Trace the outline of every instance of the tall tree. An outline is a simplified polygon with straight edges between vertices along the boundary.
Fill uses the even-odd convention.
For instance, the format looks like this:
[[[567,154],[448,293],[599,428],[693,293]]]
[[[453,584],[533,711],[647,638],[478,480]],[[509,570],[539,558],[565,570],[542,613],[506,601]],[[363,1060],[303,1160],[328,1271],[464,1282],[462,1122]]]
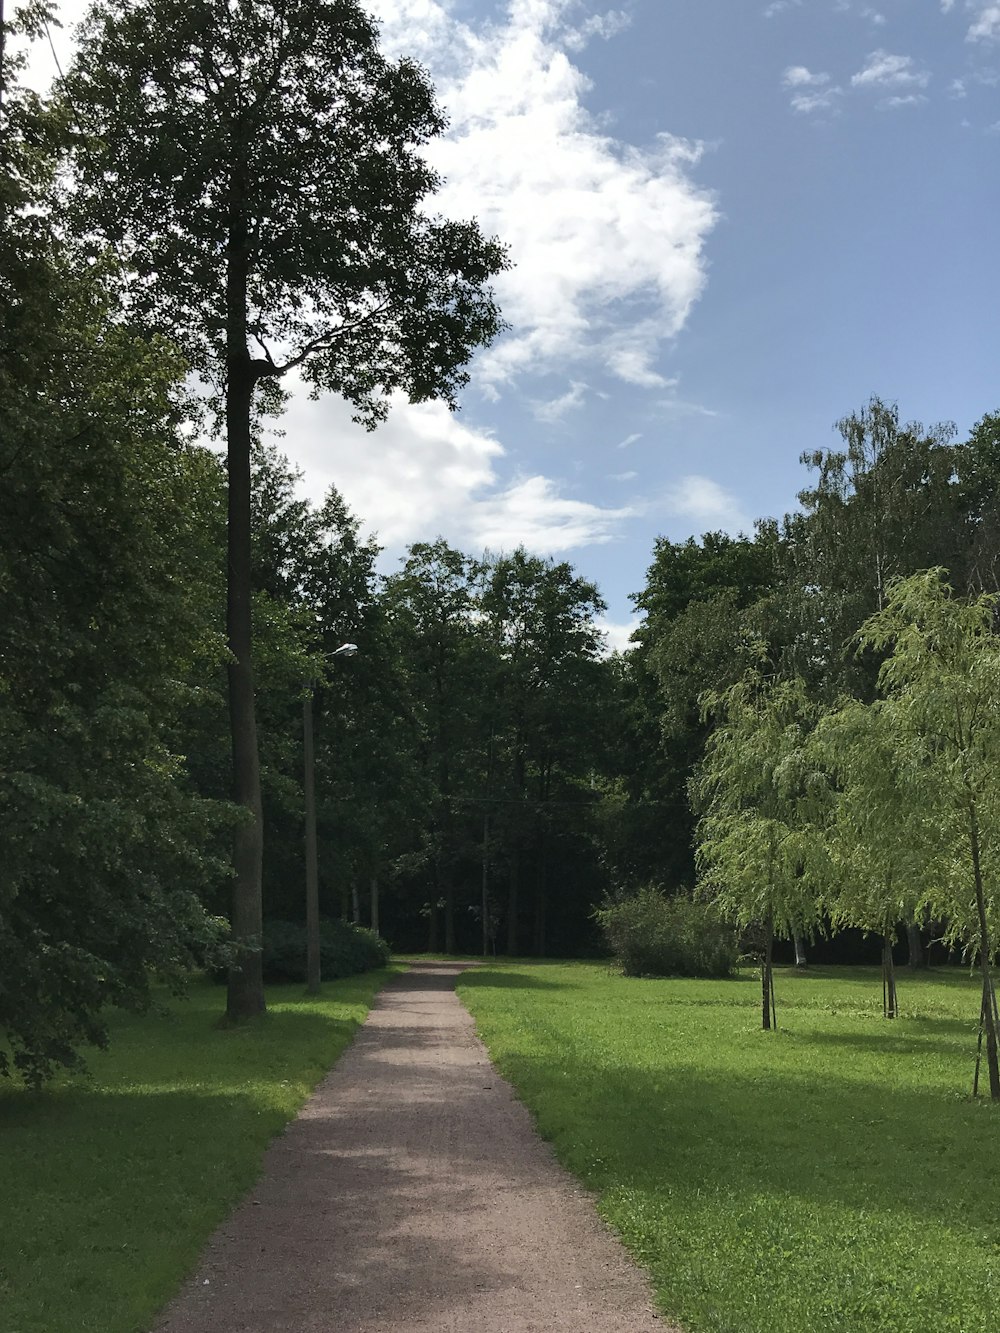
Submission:
[[[193,795],[175,737],[192,692],[223,656],[221,637],[210,628],[214,464],[204,451],[187,445],[182,360],[163,340],[139,340],[117,324],[99,271],[87,271],[52,223],[46,186],[54,163],[39,103],[8,84],[0,149],[0,197],[12,206],[0,229],[0,819],[4,832],[0,919],[0,1075],[14,1068],[36,1083],[59,1065],[74,1065],[80,1043],[105,1044],[105,1006],[145,1007],[156,975],[178,978],[220,934],[195,895],[222,877],[212,853],[226,811]]]
[[[284,377],[296,370],[315,390],[341,393],[369,426],[386,414],[387,396],[399,390],[414,402],[439,397],[454,405],[471,352],[494,337],[501,323],[487,283],[506,263],[501,247],[484,239],[475,223],[442,221],[424,206],[439,182],[420,150],[446,126],[424,73],[412,60],[389,61],[379,52],[376,26],[354,0],[99,0],[88,13],[65,92],[79,131],[69,206],[82,228],[114,246],[123,266],[129,311],[148,327],[170,332],[223,403],[228,463],[228,597],[229,689],[235,797],[246,813],[235,838],[232,923],[242,954],[229,979],[228,1014],[235,1021],[260,1013],[265,1005],[260,962],[262,814],[252,663],[250,461],[255,411],[278,402]]]
[[[873,397],[866,406],[837,422],[843,448],[804,452],[801,461],[817,474],[815,483],[798,495],[805,514],[793,547],[800,585],[813,590],[813,622],[821,636],[813,650],[823,661],[830,688],[872,698],[877,663],[857,656],[852,638],[866,617],[884,607],[892,579],[935,565],[953,566],[959,555],[956,497],[951,484],[954,466],[953,426],[947,422],[928,429],[916,421],[901,425],[898,407]]]
[[[486,571],[480,605],[482,634],[490,645],[496,706],[491,729],[497,774],[496,792],[502,799],[498,818],[507,864],[506,947],[509,954],[518,952],[523,914],[522,884],[526,862],[535,869],[531,899],[534,950],[542,954],[545,945],[554,799],[569,796],[561,781],[579,771],[580,733],[592,736],[598,728],[594,714],[599,678],[595,669],[601,641],[594,620],[605,606],[595,585],[577,575],[568,563],[542,559],[519,548],[509,555],[498,556]]]
[[[489,696],[474,626],[479,569],[476,562],[441,539],[412,546],[399,573],[387,580],[386,599],[402,657],[406,662],[420,730],[418,753],[423,785],[429,802],[425,827],[425,850],[432,874],[427,905],[428,948],[452,950],[455,944],[456,875],[460,829],[458,815],[466,801],[481,794],[473,789],[478,721]],[[444,939],[439,936],[443,916]]]

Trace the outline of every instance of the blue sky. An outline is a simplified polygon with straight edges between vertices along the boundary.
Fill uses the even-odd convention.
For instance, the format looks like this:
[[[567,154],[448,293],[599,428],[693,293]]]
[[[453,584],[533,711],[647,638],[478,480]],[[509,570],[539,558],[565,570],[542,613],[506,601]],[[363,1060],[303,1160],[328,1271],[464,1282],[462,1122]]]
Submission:
[[[1000,403],[997,325],[1000,249],[996,241],[1000,147],[1000,3],[974,0],[620,0],[613,9],[586,0],[371,0],[389,50],[417,55],[434,77],[453,126],[432,156],[448,180],[439,207],[452,215],[474,215],[510,244],[514,268],[498,285],[512,332],[476,361],[460,415],[400,404],[374,436],[358,431],[341,405],[295,398],[281,445],[305,472],[305,488],[318,498],[331,482],[386,544],[389,569],[407,542],[441,534],[471,552],[525,545],[570,561],[599,584],[609,604],[610,637],[621,643],[632,614],[627,594],[641,588],[655,537],[749,528],[755,516],[783,514],[805,481],[800,451],[837,443],[832,423],[876,394],[898,402],[904,419],[955,420],[961,434]],[[82,6],[63,5],[67,23]]]

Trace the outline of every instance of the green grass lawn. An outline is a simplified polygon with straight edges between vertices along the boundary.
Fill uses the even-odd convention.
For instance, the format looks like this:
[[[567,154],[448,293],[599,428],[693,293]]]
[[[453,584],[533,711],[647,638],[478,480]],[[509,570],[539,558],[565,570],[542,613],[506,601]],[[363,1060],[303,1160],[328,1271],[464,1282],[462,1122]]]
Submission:
[[[817,1333],[821,1330],[993,1333],[1000,1325],[1000,1108],[970,1098],[979,1003],[978,982],[958,970],[937,971],[922,979],[899,974],[900,1020],[883,1020],[878,969],[812,969],[803,975],[777,970],[778,1032],[761,1032],[757,974],[726,982],[627,979],[596,965],[560,964],[485,969],[464,975],[458,988],[495,1060],[523,1097],[564,1163],[598,1194],[600,1211],[652,1275],[662,1309],[695,1333]]]
[[[110,1051],[88,1055],[89,1078],[64,1079],[38,1093],[0,1085],[0,1328],[6,1333],[142,1333],[194,1263],[208,1235],[255,1180],[265,1146],[296,1111],[354,1034],[389,970],[325,984],[321,998],[305,998],[301,985],[268,988],[269,1012],[265,1020],[242,1029],[220,1030],[215,1024],[226,1002],[222,988],[199,984],[164,1017],[114,1016]]]

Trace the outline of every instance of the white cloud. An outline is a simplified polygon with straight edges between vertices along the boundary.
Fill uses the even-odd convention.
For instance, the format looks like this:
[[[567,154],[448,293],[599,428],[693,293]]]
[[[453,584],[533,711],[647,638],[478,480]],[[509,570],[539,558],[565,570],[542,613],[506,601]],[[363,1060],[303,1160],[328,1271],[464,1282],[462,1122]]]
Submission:
[[[617,447],[621,450],[627,448],[631,445],[639,441],[642,437],[642,433],[631,433],[620,442]]]
[[[793,111],[802,114],[833,110],[842,92],[840,87],[832,84],[830,75],[825,72],[812,72],[806,66],[798,65],[786,67],[782,77],[783,86],[791,92],[790,104]]]
[[[557,481],[538,475],[503,484],[497,469],[506,452],[493,434],[469,425],[440,403],[411,405],[397,395],[388,420],[371,433],[351,421],[349,405],[334,397],[313,401],[297,391],[281,423],[286,438],[277,442],[305,472],[305,492],[317,502],[335,484],[368,531],[375,531],[384,545],[394,550],[439,531],[465,549],[511,549],[521,543],[543,555],[613,540],[625,520],[636,512],[631,507],[609,508],[563,497]]]
[[[784,71],[783,81],[785,88],[794,88],[806,86],[812,87],[826,85],[830,80],[830,75],[824,72],[812,73],[806,66],[790,66]]]
[[[885,14],[870,7],[866,7],[861,12],[862,17],[866,18],[875,26],[884,26],[887,22]]]
[[[479,359],[479,376],[496,389],[531,371],[568,372],[584,363],[601,363],[624,381],[643,387],[663,387],[656,362],[663,344],[679,332],[705,285],[704,243],[718,216],[712,197],[691,180],[690,170],[701,159],[702,146],[664,133],[643,149],[614,139],[584,106],[589,82],[567,55],[584,33],[608,36],[623,22],[618,10],[574,28],[569,21],[576,0],[509,0],[504,20],[474,29],[457,17],[448,0],[380,0],[376,7],[387,48],[412,52],[427,65],[452,122],[448,137],[431,145],[430,157],[447,181],[435,204],[448,215],[474,217],[509,244],[514,268],[497,280],[497,291],[512,331]]]
[[[903,95],[894,95],[881,100],[877,105],[879,110],[890,110],[927,103],[927,98],[922,94],[905,94]]]
[[[772,0],[772,3],[768,4],[762,12],[764,17],[769,19],[794,7],[799,7],[803,0]]]
[[[624,652],[635,645],[630,644],[631,635],[642,623],[642,617],[636,615],[626,622],[613,622],[602,616],[596,619],[595,623],[597,627],[605,636],[609,651]]]
[[[609,479],[618,482],[624,482],[636,479],[639,474],[635,471],[628,471],[616,474],[609,474]]]
[[[850,79],[853,87],[868,87],[881,89],[892,88],[925,88],[930,80],[929,72],[917,68],[912,57],[891,54],[883,50],[877,50],[870,54],[864,67]]]
[[[980,10],[975,19],[968,29],[966,40],[970,42],[1000,40],[1000,4],[989,4]]]
[[[954,5],[955,0],[941,0],[941,9],[944,14],[950,12]]]
[[[700,532],[720,529],[733,533],[752,530],[752,521],[745,513],[738,499],[712,479],[695,474],[684,477],[667,492],[666,509],[671,515],[689,520]]]
[[[809,93],[801,92],[793,95],[790,101],[792,110],[800,114],[835,110],[837,106],[837,100],[841,95],[841,89],[835,85],[829,88]]]
[[[594,36],[604,40],[609,40],[629,27],[631,22],[630,16],[621,10],[611,10],[603,14],[592,15],[577,27],[568,30],[564,39],[568,49],[575,51],[582,49]]]
[[[582,406],[586,398],[589,386],[583,381],[572,381],[570,387],[565,393],[554,399],[539,403],[535,405],[534,414],[538,420],[551,423],[559,420],[569,412]]]
[[[635,508],[605,509],[590,503],[561,497],[554,482],[541,475],[519,480],[499,494],[481,500],[468,511],[465,524],[466,544],[474,548],[507,549],[523,544],[530,550],[546,554],[556,554],[583,546],[606,543],[614,539],[621,521],[637,514]]]
[[[956,99],[962,99],[967,96],[967,92],[964,81],[960,78],[955,78],[949,86],[948,92],[950,96]]]

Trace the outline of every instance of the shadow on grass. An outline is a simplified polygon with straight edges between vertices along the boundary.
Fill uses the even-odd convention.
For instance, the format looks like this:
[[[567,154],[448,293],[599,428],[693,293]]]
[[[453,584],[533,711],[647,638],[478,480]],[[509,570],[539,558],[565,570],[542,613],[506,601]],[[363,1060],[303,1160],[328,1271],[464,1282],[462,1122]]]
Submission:
[[[794,1068],[711,1072],[693,1067],[657,1069],[600,1067],[564,1051],[551,1061],[522,1054],[505,1054],[500,1066],[550,1133],[560,1157],[594,1189],[653,1194],[663,1185],[672,1198],[714,1196],[732,1201],[784,1195],[822,1206],[836,1203],[862,1212],[876,1204],[920,1223],[931,1219],[995,1233],[997,1213],[993,1182],[1000,1167],[1000,1109],[969,1099],[967,1083],[950,1096],[937,1091],[844,1080]]]
[[[540,977],[529,970],[492,970],[487,966],[481,970],[464,972],[460,979],[462,987],[482,989],[514,990],[521,989],[548,990],[567,990],[579,988],[572,982]]]

